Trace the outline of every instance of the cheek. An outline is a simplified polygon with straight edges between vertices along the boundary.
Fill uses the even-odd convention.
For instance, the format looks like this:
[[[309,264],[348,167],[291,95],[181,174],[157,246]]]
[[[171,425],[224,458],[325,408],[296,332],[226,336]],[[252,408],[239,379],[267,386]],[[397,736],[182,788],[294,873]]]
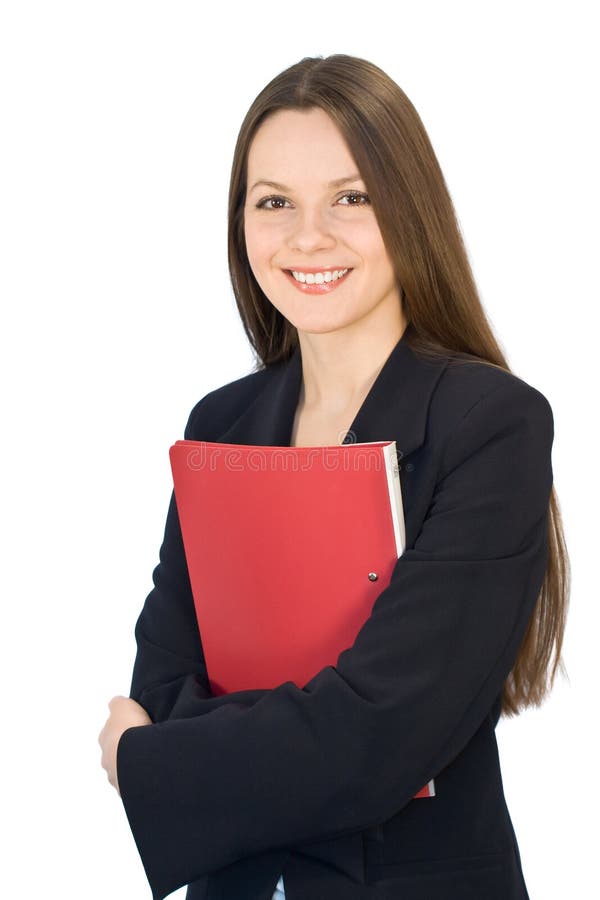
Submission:
[[[365,236],[365,241],[363,247],[364,258],[372,263],[381,274],[381,278],[386,280],[393,275],[393,265],[378,229]]]
[[[256,233],[254,229],[246,223],[244,223],[244,236],[247,256],[252,266],[254,267],[254,261],[256,257]]]
[[[357,214],[356,220],[352,220],[349,216],[340,229],[340,234],[347,243],[366,261],[372,261],[380,263],[387,255],[385,246],[378,225],[373,216],[368,216],[361,217]]]
[[[280,243],[280,239],[277,229],[250,221],[245,223],[245,238],[248,257],[251,263],[259,266],[266,263],[275,253],[279,247]]]

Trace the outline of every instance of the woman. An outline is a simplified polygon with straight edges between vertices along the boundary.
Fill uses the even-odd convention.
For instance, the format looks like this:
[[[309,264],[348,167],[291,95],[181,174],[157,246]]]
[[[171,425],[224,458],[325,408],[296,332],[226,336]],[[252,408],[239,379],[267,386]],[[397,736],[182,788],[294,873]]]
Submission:
[[[100,738],[108,778],[120,793],[155,899],[189,883],[188,898],[321,900],[527,898],[516,840],[503,794],[494,730],[500,714],[511,716],[546,699],[559,665],[569,590],[569,570],[552,473],[553,416],[545,396],[510,371],[482,309],[446,185],[422,123],[407,97],[387,75],[366,60],[340,55],[304,59],[274,78],[251,104],[237,140],[230,183],[229,260],[233,289],[246,332],[260,363],[256,371],[205,395],[192,411],[184,435],[190,439],[277,446],[323,446],[355,441],[397,440],[406,525],[406,548],[354,644],[301,688],[288,681],[274,689],[211,696],[196,622],[175,502],[172,496],[155,581],[136,625],[137,650],[130,698],[114,698]],[[435,797],[412,799],[434,777]]]

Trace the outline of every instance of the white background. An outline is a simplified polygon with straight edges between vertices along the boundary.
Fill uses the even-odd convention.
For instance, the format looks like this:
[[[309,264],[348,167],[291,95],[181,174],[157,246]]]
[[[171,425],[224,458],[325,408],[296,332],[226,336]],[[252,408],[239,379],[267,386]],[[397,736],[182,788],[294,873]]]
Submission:
[[[96,741],[112,694],[128,692],[134,653],[133,625],[152,583],[171,486],[167,447],[182,434],[191,407],[205,392],[250,372],[253,361],[233,300],[226,262],[226,202],[232,151],[243,116],[259,90],[278,72],[305,56],[344,52],[372,60],[400,84],[417,108],[432,139],[457,209],[484,304],[513,371],[547,395],[555,415],[554,473],[573,567],[573,592],[564,654],[571,681],[561,680],[545,707],[498,725],[504,783],[532,900],[597,896],[597,742],[593,732],[598,707],[596,477],[598,246],[597,35],[592,28],[593,3],[366,2],[213,4],[119,0],[37,3],[12,0],[0,10],[0,232],[2,317],[2,577],[3,786],[0,804],[11,833],[3,843],[2,897],[147,898],[151,896],[120,800],[105,778]]]

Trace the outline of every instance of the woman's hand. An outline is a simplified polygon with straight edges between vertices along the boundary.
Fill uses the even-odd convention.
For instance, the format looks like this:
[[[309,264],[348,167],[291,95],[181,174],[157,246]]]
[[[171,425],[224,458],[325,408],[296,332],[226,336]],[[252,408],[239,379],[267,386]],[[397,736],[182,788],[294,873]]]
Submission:
[[[130,727],[147,725],[152,724],[152,720],[142,706],[132,699],[122,696],[115,696],[109,703],[110,714],[99,736],[98,740],[102,750],[101,764],[107,773],[109,781],[120,795],[117,774],[117,749],[120,738],[124,731]]]

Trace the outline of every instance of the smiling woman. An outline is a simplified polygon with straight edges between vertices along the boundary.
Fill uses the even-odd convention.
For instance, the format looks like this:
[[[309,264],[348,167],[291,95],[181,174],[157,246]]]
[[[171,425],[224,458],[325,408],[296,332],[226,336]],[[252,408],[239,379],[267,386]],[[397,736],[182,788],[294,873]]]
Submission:
[[[543,702],[559,668],[569,589],[569,566],[552,472],[553,414],[546,396],[510,371],[482,308],[445,181],[420,118],[403,91],[373,63],[346,54],[303,59],[274,78],[254,100],[242,124],[234,153],[229,194],[228,264],[239,313],[258,362],[256,370],[203,396],[190,413],[185,439],[273,447],[396,441],[406,530],[405,548],[353,644],[308,681],[213,696],[198,630],[176,503],[172,494],[155,580],[136,624],[137,652],[129,698],[115,699],[100,738],[104,766],[122,801],[156,900],[187,883],[187,900],[317,900],[527,900],[518,847],[504,795],[495,735],[497,720]],[[433,778],[436,796],[414,796]]]

